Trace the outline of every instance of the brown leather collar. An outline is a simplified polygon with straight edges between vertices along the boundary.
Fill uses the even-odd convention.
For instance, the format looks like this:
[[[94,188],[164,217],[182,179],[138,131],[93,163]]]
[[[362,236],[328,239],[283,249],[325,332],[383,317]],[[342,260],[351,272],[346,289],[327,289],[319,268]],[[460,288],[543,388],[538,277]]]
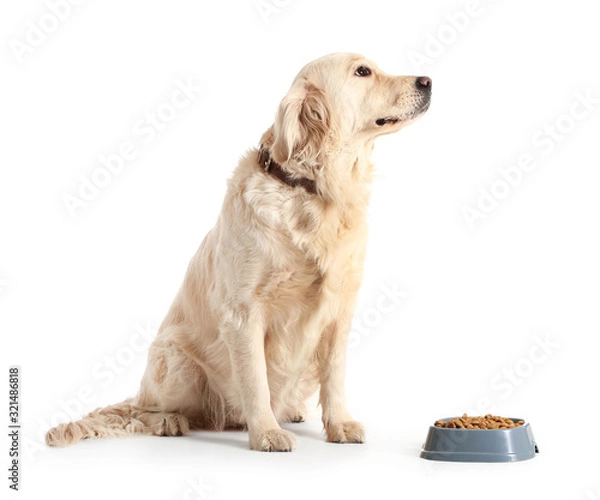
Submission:
[[[308,193],[313,194],[317,193],[316,185],[315,181],[307,178],[298,178],[294,177],[283,169],[280,164],[274,161],[268,149],[262,146],[261,146],[258,153],[258,162],[265,170],[265,171],[274,176],[289,186],[292,187],[302,186]]]

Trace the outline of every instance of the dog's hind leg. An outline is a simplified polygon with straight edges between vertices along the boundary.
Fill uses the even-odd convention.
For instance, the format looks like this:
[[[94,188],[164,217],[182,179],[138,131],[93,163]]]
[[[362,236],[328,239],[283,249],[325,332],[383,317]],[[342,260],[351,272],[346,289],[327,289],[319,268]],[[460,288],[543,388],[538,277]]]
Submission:
[[[147,369],[137,396],[120,403],[102,408],[98,408],[77,421],[59,425],[49,430],[46,436],[46,443],[51,446],[67,446],[84,439],[111,437],[122,437],[135,434],[163,436],[180,436],[187,433],[191,426],[189,415],[196,417],[198,412],[194,405],[201,405],[202,398],[199,393],[198,366],[177,349],[172,342],[163,338],[157,338],[150,347]]]

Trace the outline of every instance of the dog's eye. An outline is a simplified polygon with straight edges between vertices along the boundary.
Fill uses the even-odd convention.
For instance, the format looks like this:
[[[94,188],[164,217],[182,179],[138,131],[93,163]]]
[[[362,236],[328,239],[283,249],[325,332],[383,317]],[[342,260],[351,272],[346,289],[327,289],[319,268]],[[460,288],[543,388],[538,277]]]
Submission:
[[[357,68],[354,74],[357,76],[364,77],[371,75],[371,71],[368,67],[362,66],[361,66]]]

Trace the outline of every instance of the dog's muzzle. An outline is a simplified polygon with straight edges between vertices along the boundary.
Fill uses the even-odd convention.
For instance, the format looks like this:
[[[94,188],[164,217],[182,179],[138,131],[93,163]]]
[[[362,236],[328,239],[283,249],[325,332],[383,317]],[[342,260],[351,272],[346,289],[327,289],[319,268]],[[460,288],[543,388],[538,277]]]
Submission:
[[[413,110],[401,116],[390,116],[377,119],[375,123],[379,126],[383,126],[389,123],[393,124],[413,118],[427,111],[429,107],[431,99],[432,82],[431,78],[425,76],[421,76],[415,78],[415,86],[420,96],[419,103]]]

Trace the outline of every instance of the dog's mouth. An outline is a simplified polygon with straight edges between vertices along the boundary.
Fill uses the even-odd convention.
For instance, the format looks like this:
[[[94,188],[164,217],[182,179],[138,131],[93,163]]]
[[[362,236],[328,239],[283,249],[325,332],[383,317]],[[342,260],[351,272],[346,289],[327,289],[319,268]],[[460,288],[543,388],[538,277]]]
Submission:
[[[400,121],[400,117],[388,117],[384,118],[380,118],[375,121],[378,126],[382,126],[388,123],[396,123]]]
[[[411,111],[398,116],[389,116],[377,119],[375,123],[379,126],[383,126],[387,124],[395,124],[409,120],[415,118],[428,110],[430,104],[430,100],[427,100],[419,106]]]

